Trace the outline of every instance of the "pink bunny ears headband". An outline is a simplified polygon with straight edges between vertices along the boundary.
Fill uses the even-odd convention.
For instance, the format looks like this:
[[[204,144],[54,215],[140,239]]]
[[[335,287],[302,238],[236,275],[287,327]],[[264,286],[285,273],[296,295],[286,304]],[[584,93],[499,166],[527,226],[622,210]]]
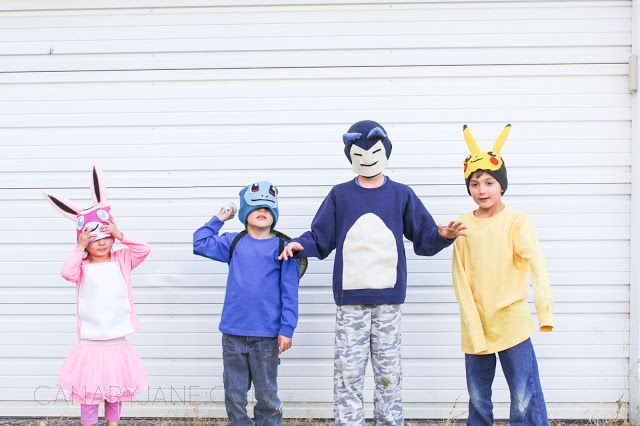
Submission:
[[[107,220],[113,222],[114,218],[110,213],[110,206],[106,205],[106,193],[101,170],[95,163],[92,170],[92,177],[90,185],[91,196],[94,204],[92,207],[83,210],[78,207],[72,202],[65,198],[43,191],[44,198],[60,213],[67,218],[75,222],[76,226],[76,237],[78,238],[81,232],[88,227],[91,231],[91,235],[99,239],[107,237],[111,237],[111,234],[105,233],[99,231],[100,226]]]

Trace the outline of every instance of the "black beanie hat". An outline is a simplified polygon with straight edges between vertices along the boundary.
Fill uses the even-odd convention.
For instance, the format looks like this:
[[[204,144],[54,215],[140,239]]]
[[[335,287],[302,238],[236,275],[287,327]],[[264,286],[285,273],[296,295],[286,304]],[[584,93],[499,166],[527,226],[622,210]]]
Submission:
[[[471,173],[465,180],[467,191],[470,196],[469,184],[470,186],[470,181],[473,175],[477,172],[485,172],[489,174],[493,177],[500,183],[502,190],[502,195],[507,191],[508,182],[506,166],[503,158],[503,163],[501,168],[497,170],[491,170],[479,169]]]

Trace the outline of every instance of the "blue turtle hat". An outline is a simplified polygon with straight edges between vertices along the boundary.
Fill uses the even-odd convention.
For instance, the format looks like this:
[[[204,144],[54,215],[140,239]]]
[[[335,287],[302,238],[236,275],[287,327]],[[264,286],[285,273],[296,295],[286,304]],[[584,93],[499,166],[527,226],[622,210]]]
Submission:
[[[268,181],[260,181],[247,186],[241,190],[239,194],[240,198],[240,205],[238,213],[238,218],[246,228],[248,215],[254,210],[261,208],[265,208],[269,210],[273,217],[273,223],[271,228],[274,229],[279,217],[278,200],[278,189]]]

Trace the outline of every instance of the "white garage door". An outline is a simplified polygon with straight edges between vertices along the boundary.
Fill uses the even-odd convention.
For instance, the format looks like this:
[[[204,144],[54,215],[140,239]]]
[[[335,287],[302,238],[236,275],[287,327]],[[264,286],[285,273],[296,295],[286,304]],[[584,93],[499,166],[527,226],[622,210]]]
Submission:
[[[534,337],[551,417],[576,418],[627,416],[629,352],[630,96],[627,89],[627,62],[631,41],[631,1],[507,1],[341,2],[333,1],[263,2],[118,0],[87,3],[83,1],[6,0],[0,4],[0,290],[0,415],[74,415],[78,412],[55,389],[57,371],[75,339],[75,290],[57,275],[62,261],[75,242],[71,223],[58,216],[41,198],[40,188],[52,189],[87,206],[90,162],[97,159],[105,171],[113,211],[121,227],[148,240],[154,251],[133,277],[142,330],[132,338],[152,376],[150,392],[126,409],[126,415],[224,416],[219,321],[227,267],[191,255],[191,234],[224,203],[236,199],[240,187],[258,179],[270,179],[281,188],[281,230],[295,236],[305,230],[330,187],[353,176],[342,152],[341,135],[354,120],[373,119],[385,124],[395,145],[388,172],[391,177],[412,186],[438,221],[446,221],[474,207],[464,188],[461,165],[467,151],[460,130],[465,122],[487,148],[507,121],[514,127],[503,153],[509,167],[510,186],[505,202],[532,214],[547,257],[555,299],[557,332]],[[450,278],[450,249],[431,259],[409,255],[409,291],[403,319],[404,412],[407,418],[465,417],[466,392],[456,304]],[[287,416],[332,417],[333,305],[330,280],[332,260],[313,261],[301,285],[300,324],[293,349],[282,356],[280,392]],[[498,418],[507,415],[508,394],[504,380],[498,377],[494,395]],[[368,378],[366,400],[370,410],[372,381]]]

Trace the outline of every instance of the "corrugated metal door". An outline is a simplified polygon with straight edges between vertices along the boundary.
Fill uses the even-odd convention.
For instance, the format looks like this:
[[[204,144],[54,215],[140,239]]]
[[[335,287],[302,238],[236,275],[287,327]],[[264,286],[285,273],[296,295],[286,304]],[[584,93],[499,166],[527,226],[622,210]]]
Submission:
[[[388,175],[412,186],[438,220],[445,221],[473,208],[464,188],[460,164],[467,153],[460,129],[467,122],[484,147],[491,143],[506,121],[514,126],[503,153],[509,167],[510,187],[506,202],[533,215],[547,258],[556,301],[557,332],[534,337],[551,416],[575,418],[625,416],[628,395],[630,127],[630,102],[626,78],[631,30],[631,1],[369,2],[239,2],[149,0],[87,2],[5,1],[0,6],[0,328],[0,415],[74,415],[79,411],[55,391],[56,376],[63,358],[75,341],[74,290],[58,276],[60,264],[74,243],[71,223],[58,216],[41,198],[40,188],[51,189],[89,206],[88,171],[94,158],[104,168],[113,210],[122,228],[151,242],[154,252],[133,277],[142,331],[132,338],[153,377],[150,392],[125,410],[127,415],[223,416],[222,366],[218,325],[227,267],[191,255],[191,233],[228,200],[235,200],[240,187],[258,179],[270,179],[281,188],[281,230],[294,235],[304,232],[329,187],[353,176],[342,152],[341,134],[356,120],[372,118],[386,125],[394,144]],[[430,259],[409,255],[409,291],[403,319],[404,394],[406,418],[465,417],[466,393],[457,312],[450,276],[451,251]],[[301,318],[293,349],[282,357],[280,392],[287,416],[332,417],[333,304],[330,288],[331,261],[313,261],[301,287]],[[503,378],[495,379],[497,416],[505,417],[509,398]],[[368,379],[366,400],[370,409],[372,382]]]

